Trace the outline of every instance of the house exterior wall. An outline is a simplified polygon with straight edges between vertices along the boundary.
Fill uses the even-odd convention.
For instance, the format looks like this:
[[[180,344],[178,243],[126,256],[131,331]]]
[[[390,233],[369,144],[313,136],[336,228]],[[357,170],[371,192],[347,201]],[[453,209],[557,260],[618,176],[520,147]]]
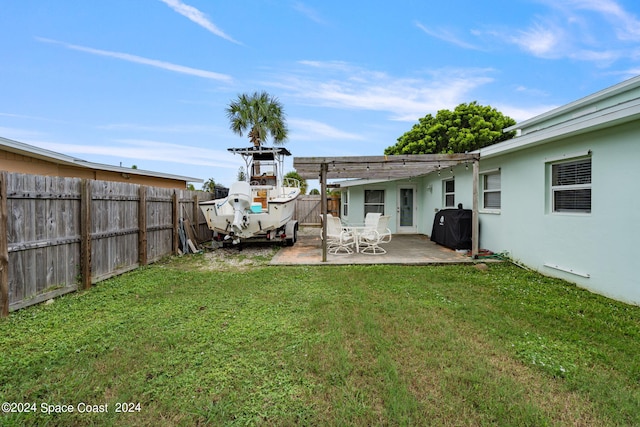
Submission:
[[[514,261],[549,276],[558,277],[605,296],[633,304],[640,304],[640,277],[634,267],[640,217],[640,168],[634,165],[640,137],[640,129],[637,121],[545,143],[536,144],[526,149],[480,159],[479,205],[480,247],[497,253],[506,252]],[[386,182],[348,187],[349,195],[349,215],[344,219],[349,222],[362,222],[364,217],[364,189],[385,189],[385,213],[391,215],[391,231],[396,232],[397,189],[399,184],[416,183],[418,210],[418,233],[430,236],[435,213],[444,207],[444,180],[455,177],[455,206],[462,202],[464,209],[471,209],[473,200],[473,167],[462,164],[453,168],[453,175],[449,169],[414,179]],[[550,182],[551,163],[558,160],[566,160],[584,155],[590,152],[592,168],[592,197],[590,213],[552,213]],[[482,207],[482,177],[484,172],[500,170],[501,180],[501,209],[488,211]]]
[[[638,124],[634,122],[533,147],[513,153],[480,161],[480,172],[500,168],[502,205],[499,214],[480,212],[480,247],[497,252],[507,251],[514,260],[545,274],[565,279],[597,293],[634,304],[640,304],[640,278],[633,267],[633,261],[640,217],[640,199],[637,184],[640,180],[640,169],[633,165],[639,135]],[[592,168],[592,193],[591,212],[583,214],[557,213],[552,212],[550,192],[550,170],[549,161],[584,153],[591,150]]]
[[[454,208],[461,202],[464,209],[471,209],[473,204],[472,175],[472,164],[453,167],[453,174],[449,168],[441,171],[440,175],[435,173],[421,177],[350,186],[343,188],[342,192],[348,192],[348,197],[342,197],[342,214],[345,200],[348,200],[348,215],[341,215],[343,221],[355,224],[364,222],[364,196],[365,190],[385,190],[385,214],[390,216],[389,227],[392,233],[398,233],[398,188],[402,186],[415,186],[416,194],[414,202],[416,206],[416,229],[419,234],[431,235],[433,222],[436,213],[441,209],[445,209],[444,192],[444,182],[449,179],[454,178],[456,183]]]
[[[385,190],[385,201],[384,214],[390,216],[389,227],[392,233],[398,233],[398,188],[401,186],[415,186],[416,190],[416,196],[414,201],[417,212],[416,215],[416,225],[418,232],[423,228],[424,218],[422,211],[422,195],[424,192],[424,181],[422,178],[410,179],[390,181],[360,185],[346,187],[342,192],[348,192],[348,197],[341,197],[342,203],[341,212],[344,213],[343,209],[345,200],[348,200],[348,215],[342,215],[342,220],[347,223],[356,224],[364,223],[365,190]]]
[[[452,208],[445,206],[445,182],[453,178],[455,183],[454,202],[453,207],[457,208],[458,204],[462,204],[463,209],[472,209],[473,203],[473,170],[472,165],[461,164],[452,168],[443,169],[439,173],[433,173],[421,178],[421,191],[418,195],[420,205],[419,214],[421,220],[419,222],[418,233],[427,235],[431,235],[435,215],[439,210]]]
[[[636,163],[640,148],[640,76],[513,126],[508,130],[519,130],[521,136],[480,150],[479,202],[479,247],[497,252],[506,252],[514,261],[547,275],[562,278],[594,292],[625,302],[640,305],[640,276],[635,269],[636,247],[640,233],[640,169]],[[444,207],[444,180],[455,177],[455,207],[461,202],[466,210],[473,206],[473,167],[462,164],[450,170],[446,168],[437,173],[417,178],[418,232],[430,236],[435,213]],[[553,212],[551,185],[551,166],[553,162],[587,157],[591,158],[591,212],[579,213]],[[349,209],[352,214],[363,217],[364,188],[383,188],[388,191],[385,211],[392,214],[395,228],[396,197],[395,192],[399,181],[350,187],[351,198]],[[483,173],[500,171],[501,209],[483,210]]]
[[[397,192],[396,194],[397,181],[390,182],[383,182],[351,187],[348,188],[349,196],[348,215],[342,217],[343,221],[353,224],[359,224],[364,223],[365,195],[365,190],[385,190],[384,215],[390,215],[389,227],[393,234],[396,229],[396,220]]]

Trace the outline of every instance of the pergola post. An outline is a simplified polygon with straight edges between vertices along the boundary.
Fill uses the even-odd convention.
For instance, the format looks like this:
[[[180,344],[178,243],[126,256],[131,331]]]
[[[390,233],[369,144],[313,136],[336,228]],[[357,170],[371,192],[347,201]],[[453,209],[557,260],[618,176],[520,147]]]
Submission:
[[[327,203],[327,196],[326,192],[327,188],[327,172],[328,166],[326,163],[322,163],[320,169],[321,198],[322,227],[322,262],[327,262],[327,212],[328,208]]]
[[[475,259],[478,257],[479,249],[479,217],[478,213],[479,209],[479,192],[478,188],[479,182],[479,160],[474,158],[473,163],[473,185],[472,194],[473,199],[472,214],[472,258]]]

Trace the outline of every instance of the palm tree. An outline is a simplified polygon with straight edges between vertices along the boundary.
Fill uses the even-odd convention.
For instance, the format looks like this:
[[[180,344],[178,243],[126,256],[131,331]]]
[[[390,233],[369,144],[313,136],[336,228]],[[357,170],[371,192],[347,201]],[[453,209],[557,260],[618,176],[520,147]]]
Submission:
[[[253,145],[258,147],[267,140],[270,135],[273,139],[274,144],[281,144],[286,142],[288,131],[282,105],[275,97],[271,97],[266,91],[260,93],[255,92],[251,95],[243,94],[238,96],[237,100],[232,101],[226,110],[227,116],[230,121],[230,127],[233,132],[241,136],[248,130],[248,136]]]

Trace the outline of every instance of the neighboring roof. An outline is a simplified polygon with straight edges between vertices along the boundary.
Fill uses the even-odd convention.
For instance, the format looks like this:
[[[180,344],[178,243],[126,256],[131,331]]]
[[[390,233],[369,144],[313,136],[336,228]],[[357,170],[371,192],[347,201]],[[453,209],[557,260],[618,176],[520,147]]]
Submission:
[[[481,158],[487,158],[508,153],[535,145],[549,142],[633,121],[640,120],[640,76],[614,86],[530,119],[519,123],[503,130],[507,132],[516,130],[521,131],[521,135],[506,141],[474,151],[481,154]]]
[[[0,148],[13,153],[24,155],[46,161],[60,164],[84,168],[136,175],[176,180],[188,182],[204,182],[202,179],[150,171],[90,162],[77,158],[37,147],[20,142],[0,137]]]

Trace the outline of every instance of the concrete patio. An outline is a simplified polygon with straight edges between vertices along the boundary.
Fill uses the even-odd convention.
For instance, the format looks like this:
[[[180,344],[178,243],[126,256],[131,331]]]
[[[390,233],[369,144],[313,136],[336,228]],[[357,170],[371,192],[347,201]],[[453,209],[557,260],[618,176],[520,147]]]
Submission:
[[[426,235],[412,234],[402,234],[394,235],[391,242],[382,245],[388,253],[379,255],[371,255],[360,253],[356,253],[345,255],[337,255],[327,254],[327,261],[322,263],[322,249],[319,229],[306,230],[300,234],[299,239],[293,247],[284,247],[271,259],[271,265],[334,265],[357,264],[396,264],[415,265],[438,264],[471,263],[475,261],[470,257],[434,243]]]

